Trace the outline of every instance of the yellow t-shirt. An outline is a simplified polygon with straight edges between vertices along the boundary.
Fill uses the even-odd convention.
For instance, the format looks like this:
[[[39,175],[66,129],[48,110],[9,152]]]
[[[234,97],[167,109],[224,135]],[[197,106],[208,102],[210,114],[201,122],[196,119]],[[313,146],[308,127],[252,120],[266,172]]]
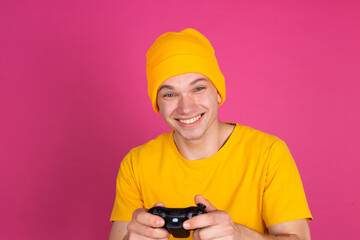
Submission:
[[[200,194],[210,201],[216,208],[227,212],[235,223],[241,224],[261,233],[267,233],[267,227],[276,224],[303,218],[312,219],[298,171],[294,161],[285,143],[278,138],[248,127],[237,124],[225,145],[214,156],[204,159],[191,161],[184,159],[177,149],[173,139],[173,133],[165,133],[143,145],[131,150],[121,163],[116,186],[116,197],[110,221],[131,221],[133,211],[138,208],[151,208],[156,202],[163,202],[166,207],[179,208],[195,206],[194,195]]]

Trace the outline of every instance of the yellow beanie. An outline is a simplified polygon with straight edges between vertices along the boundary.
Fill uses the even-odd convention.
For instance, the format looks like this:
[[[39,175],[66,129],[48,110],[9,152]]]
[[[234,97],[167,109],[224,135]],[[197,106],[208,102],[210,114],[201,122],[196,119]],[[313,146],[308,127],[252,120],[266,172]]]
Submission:
[[[148,84],[148,94],[152,102],[155,112],[160,113],[157,104],[157,94],[159,86],[165,81],[171,77],[181,74],[188,73],[199,73],[209,78],[217,90],[221,97],[220,106],[225,100],[225,79],[219,68],[213,47],[207,38],[197,31],[191,28],[189,28],[179,32],[169,32],[160,36],[149,49],[146,56],[147,60],[146,64],[146,68]]]

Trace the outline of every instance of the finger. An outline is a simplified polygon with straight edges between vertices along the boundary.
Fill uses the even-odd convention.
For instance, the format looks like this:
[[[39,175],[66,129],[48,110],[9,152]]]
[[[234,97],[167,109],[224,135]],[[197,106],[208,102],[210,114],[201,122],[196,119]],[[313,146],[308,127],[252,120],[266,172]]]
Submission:
[[[127,229],[129,233],[130,234],[136,239],[141,239],[138,237],[155,238],[159,239],[164,238],[168,238],[170,234],[169,233],[166,229],[160,228],[160,227],[164,225],[164,221],[161,217],[154,215],[151,214],[147,212],[147,209],[141,208],[143,209],[138,209],[134,211],[132,220],[128,225]]]
[[[188,230],[192,229],[196,229],[209,227],[222,224],[230,219],[231,220],[228,214],[222,211],[217,210],[212,212],[196,216],[184,222],[183,225],[184,229],[188,229]]]
[[[152,207],[165,207],[164,203],[160,202],[159,202],[153,205],[155,206]]]
[[[200,195],[196,195],[194,198],[194,200],[196,204],[201,203],[205,205],[206,207],[205,211],[206,210],[208,212],[216,211],[217,209],[216,207],[211,204],[209,200],[205,199],[204,197]]]
[[[235,238],[231,238],[235,232],[233,227],[230,225],[224,225],[226,226],[218,225],[214,225],[214,226],[198,229],[195,230],[193,234],[193,236],[194,240],[199,239],[203,239],[201,240],[208,239],[233,239]]]
[[[154,228],[139,224],[134,225],[130,225],[129,223],[128,230],[130,235],[134,237],[133,239],[150,239],[148,238],[155,239],[161,239],[168,238],[170,234],[169,233],[166,229],[160,228]]]
[[[156,228],[164,226],[165,222],[161,217],[148,213],[147,209],[141,208],[143,209],[138,209],[134,211],[133,215],[133,219],[138,223],[143,225],[151,227]]]
[[[199,231],[202,229],[198,229],[194,231],[193,234],[193,239],[196,240],[200,240]]]

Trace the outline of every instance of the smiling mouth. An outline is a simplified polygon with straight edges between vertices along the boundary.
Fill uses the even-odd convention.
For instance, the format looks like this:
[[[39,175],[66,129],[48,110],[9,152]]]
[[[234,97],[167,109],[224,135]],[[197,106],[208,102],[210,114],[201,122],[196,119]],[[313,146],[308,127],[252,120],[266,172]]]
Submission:
[[[195,117],[188,119],[177,119],[178,121],[184,124],[190,124],[194,123],[200,119],[204,114],[204,113],[201,114]]]

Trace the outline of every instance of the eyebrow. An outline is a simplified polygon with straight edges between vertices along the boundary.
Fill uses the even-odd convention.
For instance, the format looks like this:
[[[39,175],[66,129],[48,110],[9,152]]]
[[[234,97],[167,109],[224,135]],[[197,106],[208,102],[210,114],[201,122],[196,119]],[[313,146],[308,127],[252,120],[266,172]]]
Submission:
[[[173,90],[174,88],[173,86],[169,85],[164,84],[166,85],[161,85],[158,90],[159,93],[162,89],[164,89]],[[191,83],[190,81],[190,85],[194,85],[200,81],[209,81],[208,79],[201,77],[199,78],[198,78],[194,80]]]
[[[197,82],[202,81],[210,81],[208,79],[201,77],[202,78],[198,78],[191,82],[190,85],[195,85]]]
[[[158,90],[158,92],[159,92],[163,89],[173,90],[174,88],[172,86],[168,85],[161,85]]]

